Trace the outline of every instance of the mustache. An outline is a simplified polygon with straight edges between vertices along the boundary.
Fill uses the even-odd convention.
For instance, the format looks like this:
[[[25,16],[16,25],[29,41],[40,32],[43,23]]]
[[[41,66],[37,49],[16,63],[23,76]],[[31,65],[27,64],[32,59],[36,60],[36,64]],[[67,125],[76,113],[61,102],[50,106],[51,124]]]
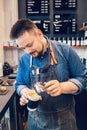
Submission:
[[[34,49],[28,54],[32,54],[31,55],[36,52],[38,51]]]

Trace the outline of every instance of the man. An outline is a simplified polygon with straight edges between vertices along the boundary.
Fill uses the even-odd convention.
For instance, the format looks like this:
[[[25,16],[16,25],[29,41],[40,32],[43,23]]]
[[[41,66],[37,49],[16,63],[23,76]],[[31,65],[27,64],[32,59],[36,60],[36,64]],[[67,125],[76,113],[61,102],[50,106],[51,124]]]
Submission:
[[[28,94],[31,90],[32,92],[32,87],[35,83],[39,81],[44,83],[45,93],[44,91],[41,95],[42,100],[39,101],[38,107],[36,111],[29,111],[28,116],[28,130],[77,130],[76,126],[75,115],[75,109],[74,94],[79,94],[82,90],[84,88],[87,86],[87,71],[86,69],[80,60],[80,59],[71,47],[65,44],[61,44],[56,41],[49,40],[45,38],[42,32],[31,20],[27,19],[20,19],[15,23],[11,29],[11,31],[10,35],[11,39],[16,39],[19,47],[24,49],[25,53],[24,54],[21,58],[19,62],[18,69],[15,86],[17,92],[20,96],[20,105],[24,105],[28,103]]]

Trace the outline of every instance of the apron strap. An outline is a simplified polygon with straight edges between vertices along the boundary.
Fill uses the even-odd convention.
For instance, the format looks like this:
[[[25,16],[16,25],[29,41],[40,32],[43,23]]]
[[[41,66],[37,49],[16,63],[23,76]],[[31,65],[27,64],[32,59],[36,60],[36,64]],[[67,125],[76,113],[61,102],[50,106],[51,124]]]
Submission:
[[[32,66],[32,55],[30,55],[30,69]]]
[[[51,41],[49,46],[51,58],[51,63],[52,65],[57,64],[58,64],[58,63],[55,56],[52,46]],[[32,66],[32,55],[30,55],[30,69]]]
[[[50,49],[51,59],[51,63],[52,65],[57,64],[58,64],[58,63],[55,56],[52,46],[51,42],[50,45]]]

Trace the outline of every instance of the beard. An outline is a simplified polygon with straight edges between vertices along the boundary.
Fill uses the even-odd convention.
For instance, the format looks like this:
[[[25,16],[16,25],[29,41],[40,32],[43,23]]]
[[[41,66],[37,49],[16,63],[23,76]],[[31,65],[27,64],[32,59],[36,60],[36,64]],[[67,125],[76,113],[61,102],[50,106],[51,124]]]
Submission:
[[[36,49],[31,52],[30,55],[32,55],[34,57],[42,58],[40,57],[44,55],[44,44],[42,42],[42,47],[40,52]]]
[[[40,58],[42,58],[40,57],[44,55],[44,45],[42,43],[42,48],[40,52],[39,52],[37,57]]]
[[[39,53],[36,49],[35,51],[30,53],[30,55],[32,55],[34,57],[38,57],[39,58],[43,55],[42,51],[40,52]]]

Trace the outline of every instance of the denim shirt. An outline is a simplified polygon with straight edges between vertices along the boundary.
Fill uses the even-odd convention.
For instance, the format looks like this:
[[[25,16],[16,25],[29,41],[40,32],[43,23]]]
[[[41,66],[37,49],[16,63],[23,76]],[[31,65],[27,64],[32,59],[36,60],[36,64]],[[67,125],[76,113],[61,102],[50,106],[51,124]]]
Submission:
[[[56,71],[58,75],[58,78],[60,82],[69,81],[73,82],[79,89],[80,90],[76,93],[74,94],[79,94],[81,91],[87,87],[87,70],[81,61],[79,57],[73,49],[69,46],[66,44],[56,42],[58,41],[53,41],[51,40],[47,42],[50,42],[51,41],[53,49],[58,63],[56,66]],[[32,87],[30,85],[30,55],[26,53],[24,53],[20,59],[18,67],[18,70],[16,78],[15,87],[18,94],[20,95],[21,88],[22,89],[26,87],[30,87],[28,88]],[[48,61],[49,57],[49,55],[48,48],[47,50],[44,54],[43,56],[39,57],[33,58],[33,65],[37,66],[38,67],[42,67],[46,65],[47,63],[48,65],[49,59]]]

